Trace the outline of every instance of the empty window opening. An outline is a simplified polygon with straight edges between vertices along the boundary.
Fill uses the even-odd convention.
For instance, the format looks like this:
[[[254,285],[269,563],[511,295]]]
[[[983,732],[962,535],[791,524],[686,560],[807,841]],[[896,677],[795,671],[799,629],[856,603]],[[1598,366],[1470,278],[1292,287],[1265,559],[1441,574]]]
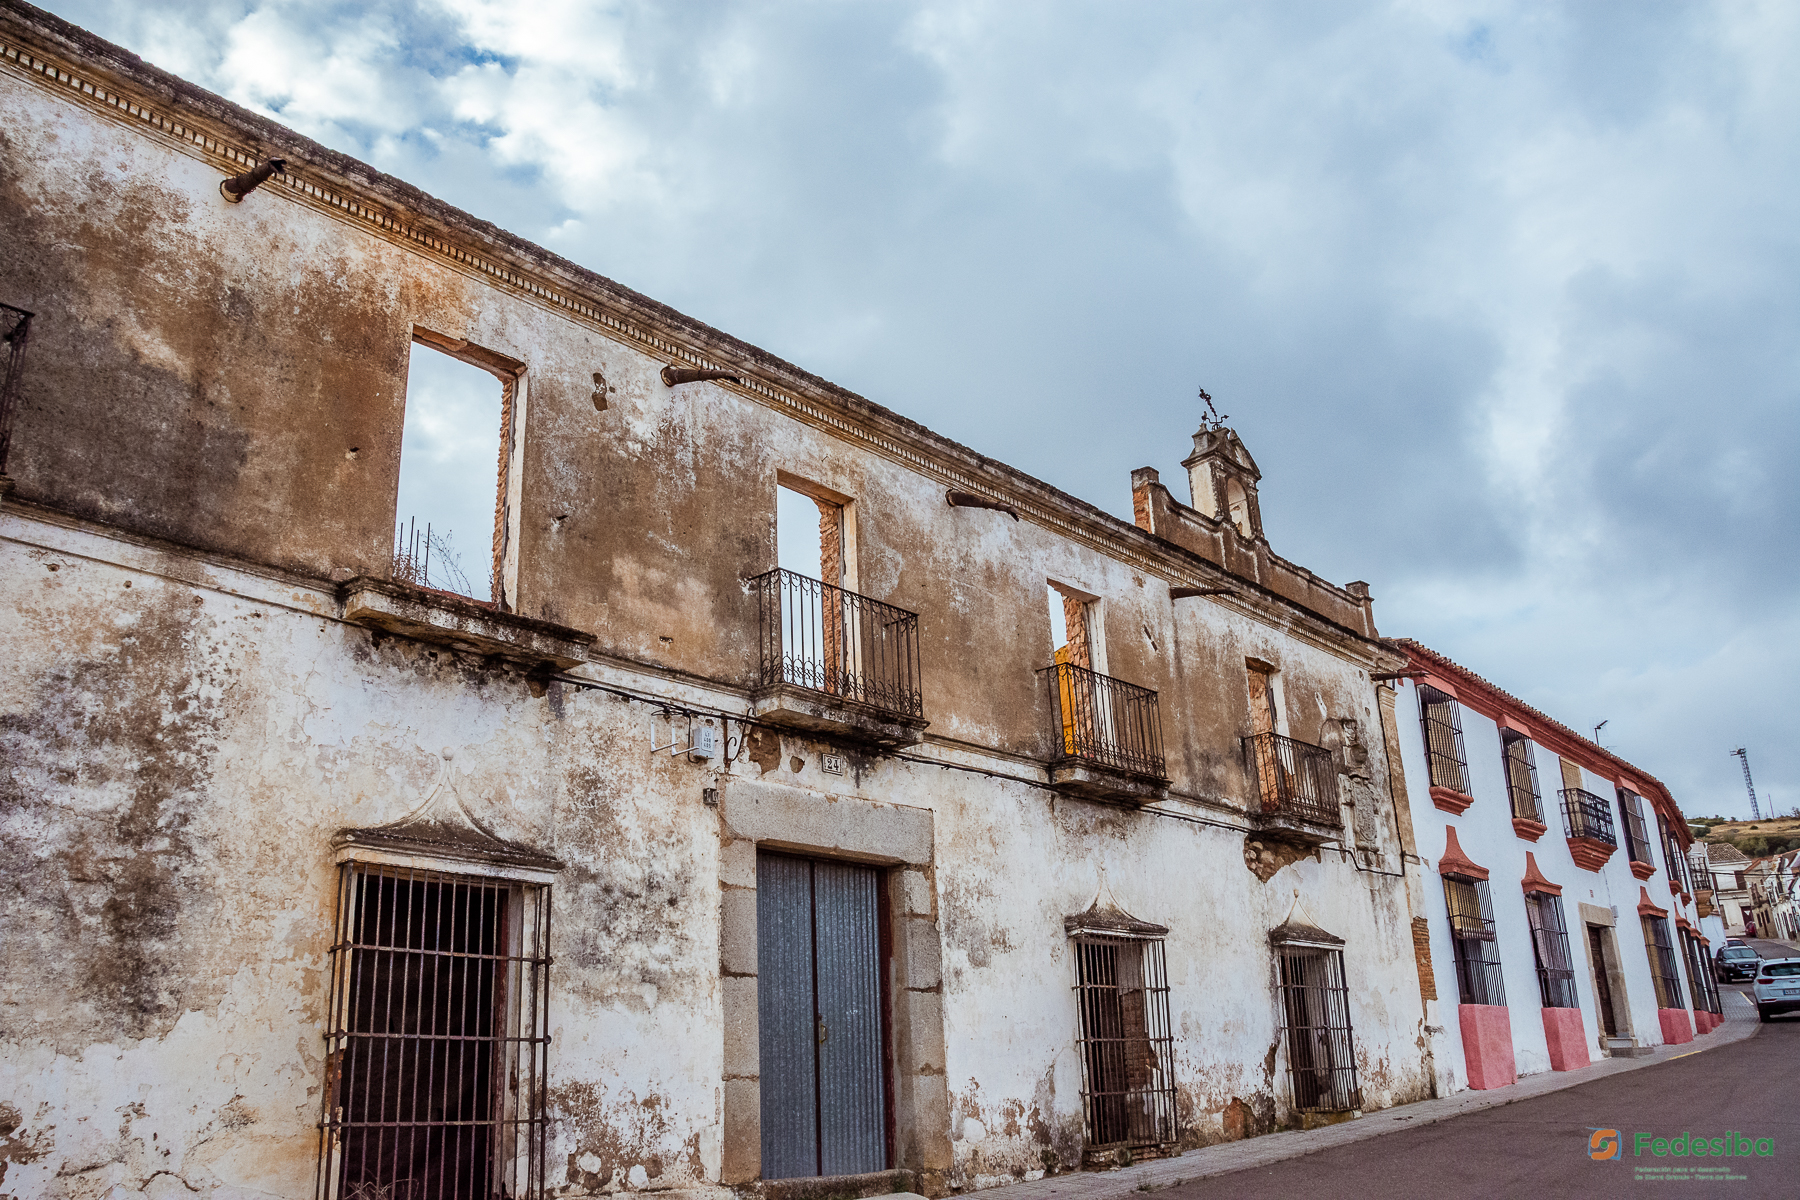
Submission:
[[[1076,960],[1086,1148],[1091,1152],[1117,1146],[1150,1147],[1172,1143],[1176,1137],[1175,1094],[1172,1070],[1172,1040],[1163,940],[1082,933],[1071,939]]]
[[[1446,874],[1443,878],[1459,992],[1459,1003],[1502,1006],[1506,1003],[1488,882],[1463,876]]]
[[[885,981],[890,954],[883,873],[876,868],[760,852],[757,859],[758,994],[762,1178],[766,1180],[883,1171],[892,1160],[888,1015]]]
[[[1678,1009],[1686,1007],[1666,920],[1645,913],[1641,918],[1649,961],[1659,1008]]]
[[[0,477],[5,475],[10,452],[11,434],[19,397],[24,357],[33,313],[11,305],[0,304],[0,334]]]
[[[1046,587],[1054,650],[1053,661],[1058,664],[1066,663],[1088,670],[1098,670],[1095,663],[1091,598],[1063,590],[1052,584]]]
[[[1282,707],[1278,675],[1268,664],[1255,660],[1245,660],[1251,734],[1241,740],[1259,812],[1267,814],[1286,813],[1328,825],[1339,825],[1342,819],[1338,791],[1336,760],[1327,749],[1292,739],[1280,733]]]
[[[1527,892],[1524,897],[1533,946],[1542,1006],[1548,1008],[1575,1008],[1579,1006],[1576,994],[1573,965],[1560,897],[1545,892]]]
[[[1278,975],[1295,1107],[1296,1111],[1337,1112],[1360,1109],[1361,1099],[1342,950],[1288,944],[1277,946]]]
[[[1267,666],[1254,662],[1246,662],[1246,677],[1249,701],[1251,730],[1253,736],[1279,732],[1278,708],[1275,673]]]
[[[397,505],[397,525],[393,577],[401,582],[504,603],[508,542],[508,489],[519,386],[516,374],[506,375],[508,360],[422,331],[410,354]],[[475,365],[439,348],[437,342],[498,361],[495,366]]]
[[[1509,729],[1502,729],[1501,734],[1505,774],[1514,817],[1542,824],[1541,795],[1537,779],[1532,742],[1525,735]]]
[[[761,687],[791,684],[911,716],[923,713],[918,671],[918,623],[917,614],[861,595],[854,590],[856,545],[854,503],[836,494],[793,479],[794,486],[778,483],[776,498],[777,567],[753,582],[758,593]]]
[[[1156,692],[1105,675],[1105,649],[1099,600],[1063,585],[1047,581],[1046,595],[1053,648],[1053,663],[1040,672],[1051,682],[1055,708],[1050,732],[1058,744],[1057,758],[1080,758],[1098,762],[1113,768],[1159,777],[1163,770],[1160,723]]]
[[[1427,757],[1430,785],[1466,795],[1469,790],[1466,758],[1458,703],[1452,696],[1422,683],[1417,690],[1421,721]]]
[[[1253,527],[1251,519],[1249,501],[1246,490],[1240,481],[1232,477],[1227,483],[1227,500],[1230,521],[1241,536],[1248,538],[1253,536]]]
[[[544,1184],[549,889],[493,879],[344,864],[340,876],[338,935],[332,950],[332,999],[319,1171],[321,1197],[407,1196],[425,1200],[472,1196],[541,1197]]]
[[[779,568],[838,587],[844,584],[844,505],[820,499],[781,484],[777,489],[777,555]]]

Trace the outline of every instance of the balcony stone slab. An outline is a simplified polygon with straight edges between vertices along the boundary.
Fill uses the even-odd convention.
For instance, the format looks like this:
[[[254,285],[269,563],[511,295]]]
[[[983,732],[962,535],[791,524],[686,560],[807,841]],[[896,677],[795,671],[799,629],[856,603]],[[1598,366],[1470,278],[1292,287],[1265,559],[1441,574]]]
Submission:
[[[344,620],[400,637],[517,663],[529,669],[568,669],[586,660],[595,634],[509,613],[466,597],[371,577],[357,577],[339,585]]]
[[[861,743],[889,747],[913,745],[920,742],[929,724],[927,720],[792,684],[781,683],[753,692],[751,700],[751,715],[754,719],[800,731],[822,734]]]
[[[1092,801],[1133,806],[1140,806],[1167,798],[1169,780],[1162,778],[1123,770],[1082,758],[1063,758],[1049,764],[1048,773],[1051,787],[1064,794]]]
[[[1341,840],[1343,836],[1341,822],[1326,822],[1313,815],[1298,810],[1285,808],[1271,811],[1249,813],[1253,829],[1264,838],[1308,849]]]

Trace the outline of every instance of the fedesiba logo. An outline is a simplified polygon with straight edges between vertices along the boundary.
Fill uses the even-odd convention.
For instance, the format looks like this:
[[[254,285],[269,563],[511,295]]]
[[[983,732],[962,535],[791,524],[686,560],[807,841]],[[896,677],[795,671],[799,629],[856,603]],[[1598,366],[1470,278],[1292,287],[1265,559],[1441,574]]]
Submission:
[[[1774,1157],[1773,1139],[1768,1137],[1752,1137],[1736,1132],[1710,1138],[1685,1133],[1666,1139],[1649,1133],[1636,1133],[1632,1139],[1633,1158],[1648,1155],[1658,1158],[1671,1157]],[[1589,1128],[1588,1153],[1592,1161],[1619,1161],[1623,1160],[1624,1140],[1618,1128]]]

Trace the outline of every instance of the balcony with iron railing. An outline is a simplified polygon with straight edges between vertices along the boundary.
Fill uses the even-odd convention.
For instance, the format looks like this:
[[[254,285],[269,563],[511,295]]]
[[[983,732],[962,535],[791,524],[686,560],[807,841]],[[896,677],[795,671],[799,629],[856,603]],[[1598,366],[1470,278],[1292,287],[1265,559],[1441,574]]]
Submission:
[[[1337,761],[1328,749],[1270,732],[1243,737],[1241,743],[1254,791],[1252,811],[1263,831],[1312,846],[1334,838],[1342,823],[1337,781]]]
[[[752,695],[752,714],[760,720],[887,745],[917,743],[928,723],[923,715],[917,614],[785,569],[775,569],[748,581],[758,609],[758,660]]]
[[[1610,805],[1602,798],[1579,788],[1567,788],[1560,791],[1566,837],[1576,865],[1591,871],[1599,871],[1617,849],[1618,843]]]
[[[1053,788],[1090,799],[1137,803],[1166,797],[1168,783],[1161,736],[1159,699],[1155,691],[1119,680],[1072,663],[1057,663],[1038,672],[1048,683],[1052,695],[1050,735],[1054,746],[1049,771]]]

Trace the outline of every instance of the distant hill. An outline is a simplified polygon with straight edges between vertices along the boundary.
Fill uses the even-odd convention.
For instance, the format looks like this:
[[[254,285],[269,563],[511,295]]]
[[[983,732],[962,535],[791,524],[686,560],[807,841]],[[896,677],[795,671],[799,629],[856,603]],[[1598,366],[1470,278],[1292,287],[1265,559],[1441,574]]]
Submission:
[[[1756,821],[1728,820],[1716,817],[1689,819],[1690,828],[1696,838],[1707,842],[1732,844],[1752,859],[1780,853],[1800,847],[1800,818],[1789,816]]]

